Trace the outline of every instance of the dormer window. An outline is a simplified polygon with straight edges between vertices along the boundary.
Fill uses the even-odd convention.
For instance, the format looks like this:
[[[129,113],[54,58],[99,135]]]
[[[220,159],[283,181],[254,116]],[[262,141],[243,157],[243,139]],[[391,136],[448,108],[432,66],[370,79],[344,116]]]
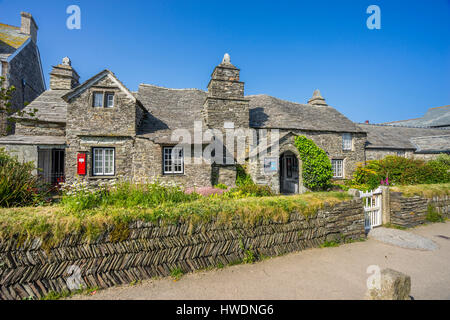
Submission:
[[[95,107],[104,108],[102,107],[108,108],[112,108],[114,105],[114,93],[113,93],[94,92],[93,95],[93,106]]]

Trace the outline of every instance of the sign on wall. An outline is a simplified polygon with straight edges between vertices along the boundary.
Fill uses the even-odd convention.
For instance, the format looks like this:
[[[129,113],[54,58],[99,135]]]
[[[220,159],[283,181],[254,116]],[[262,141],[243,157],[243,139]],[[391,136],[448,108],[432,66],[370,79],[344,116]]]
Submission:
[[[274,157],[265,157],[264,160],[264,172],[267,173],[273,172],[277,172],[278,166],[278,159]]]

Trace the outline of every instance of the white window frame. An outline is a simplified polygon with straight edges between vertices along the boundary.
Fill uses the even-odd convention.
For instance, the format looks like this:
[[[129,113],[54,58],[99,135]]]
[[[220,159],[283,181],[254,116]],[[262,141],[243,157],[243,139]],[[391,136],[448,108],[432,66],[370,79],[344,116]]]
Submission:
[[[343,133],[342,136],[342,149],[346,151],[351,151],[353,148],[353,138],[351,133]]]
[[[184,151],[183,147],[178,147],[166,146],[168,147],[163,147],[163,164],[162,162],[163,168],[163,173],[166,174],[184,174]],[[176,152],[180,150],[182,151],[181,156],[182,157],[178,156],[178,152]],[[180,167],[179,171],[175,169],[176,167]]]
[[[113,148],[102,148],[96,147],[92,149],[92,174],[95,176],[114,176],[115,172],[115,149]],[[105,164],[105,151],[108,151],[112,151],[112,156],[111,171],[107,172],[105,172],[106,165]],[[99,172],[96,172],[98,167],[97,168],[96,159],[96,153],[99,153],[101,156],[101,167]]]
[[[344,176],[344,160],[342,159],[333,159],[331,160],[333,173],[333,178],[343,178]],[[339,165],[340,163],[340,167],[339,169]],[[340,168],[340,172],[339,171]],[[340,175],[338,174],[340,173]]]
[[[106,92],[105,95],[105,104],[104,102],[105,108],[113,108],[114,106],[114,99],[115,101],[114,95],[115,97],[114,93],[110,92]],[[112,98],[112,103],[110,106],[109,103],[108,97],[110,97],[111,96]]]

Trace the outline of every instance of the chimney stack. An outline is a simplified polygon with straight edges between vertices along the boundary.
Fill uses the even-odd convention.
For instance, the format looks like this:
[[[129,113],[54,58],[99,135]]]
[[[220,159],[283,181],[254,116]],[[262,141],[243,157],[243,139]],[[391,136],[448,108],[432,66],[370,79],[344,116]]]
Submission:
[[[38,42],[37,41],[37,32],[38,28],[36,23],[31,14],[26,12],[21,12],[21,27],[20,32],[24,34],[29,35],[34,43]]]
[[[50,74],[50,90],[69,90],[79,85],[79,76],[76,71],[72,68],[70,58],[66,57],[62,59],[62,63],[57,65],[53,67],[53,69]]]

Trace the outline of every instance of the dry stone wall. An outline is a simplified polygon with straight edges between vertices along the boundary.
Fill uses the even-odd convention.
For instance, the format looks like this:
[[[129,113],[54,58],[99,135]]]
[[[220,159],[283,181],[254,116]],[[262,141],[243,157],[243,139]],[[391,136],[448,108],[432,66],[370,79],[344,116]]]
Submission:
[[[265,221],[250,227],[237,220],[230,224],[226,224],[213,221],[197,225],[193,227],[186,223],[167,225],[139,222],[133,222],[121,233],[121,239],[117,239],[117,233],[112,229],[101,235],[96,241],[87,242],[79,233],[66,238],[50,249],[46,249],[40,238],[23,243],[17,237],[0,242],[0,299],[20,299],[32,296],[37,298],[47,295],[50,291],[61,292],[68,289],[68,280],[75,274],[68,274],[70,270],[79,270],[80,280],[85,286],[104,288],[120,284],[127,284],[139,279],[145,279],[157,276],[169,276],[172,269],[179,268],[186,272],[243,260],[246,250],[250,250],[256,255],[274,256],[318,246],[324,242],[342,239],[359,239],[365,237],[364,228],[364,215],[361,201],[355,200],[340,203],[332,207],[327,205],[308,219],[302,214],[292,213],[288,222]]]
[[[429,207],[430,205],[434,211],[435,209],[445,217],[450,217],[450,197],[448,196],[435,197],[430,199],[418,196],[410,197],[405,197],[399,192],[394,192],[390,191],[390,221],[392,224],[404,227],[413,227],[425,223]]]

